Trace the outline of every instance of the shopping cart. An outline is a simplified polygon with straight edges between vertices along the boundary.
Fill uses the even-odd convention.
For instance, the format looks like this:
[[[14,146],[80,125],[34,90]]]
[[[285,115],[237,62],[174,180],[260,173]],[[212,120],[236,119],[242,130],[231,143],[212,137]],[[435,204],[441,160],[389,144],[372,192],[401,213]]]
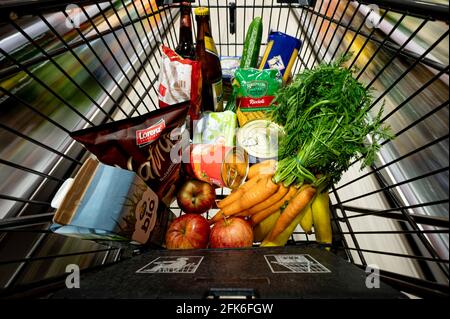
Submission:
[[[240,56],[247,28],[253,17],[263,17],[263,40],[271,28],[302,38],[303,44],[293,70],[294,74],[345,53],[354,52],[348,66],[357,68],[355,76],[372,89],[375,99],[371,109],[374,113],[384,104],[383,121],[391,126],[397,138],[384,143],[375,165],[361,172],[357,157],[351,168],[331,190],[334,238],[332,252],[364,269],[370,264],[380,268],[381,279],[401,291],[420,297],[448,296],[449,256],[448,117],[449,103],[448,4],[412,1],[280,0],[217,1],[195,1],[192,5],[210,7],[213,36],[221,56]],[[7,1],[0,4],[0,180],[0,284],[2,296],[41,296],[64,283],[67,264],[77,264],[84,271],[100,268],[133,255],[133,249],[56,235],[49,230],[54,210],[49,206],[52,198],[65,179],[73,177],[89,154],[68,136],[71,131],[142,114],[157,108],[157,83],[161,57],[160,44],[176,47],[178,36],[179,1],[119,0],[111,1],[74,0],[70,1]],[[315,237],[297,230],[287,245],[308,245]],[[261,53],[267,44],[263,41]]]
[[[310,273],[329,272],[329,270],[324,267],[309,256],[299,255],[274,255],[275,260],[270,261],[272,265],[276,264],[281,266],[293,272],[306,273]]]

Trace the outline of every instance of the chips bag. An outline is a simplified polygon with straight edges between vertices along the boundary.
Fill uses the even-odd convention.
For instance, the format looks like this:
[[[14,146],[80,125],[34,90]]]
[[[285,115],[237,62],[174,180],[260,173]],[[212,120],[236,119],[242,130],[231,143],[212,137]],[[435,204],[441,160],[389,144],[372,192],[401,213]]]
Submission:
[[[186,142],[182,133],[189,107],[189,102],[185,102],[154,111],[143,115],[73,132],[70,134],[74,139],[81,143],[103,163],[134,171],[143,179],[165,204],[169,205],[174,196],[181,166],[181,152],[178,152],[179,146]]]

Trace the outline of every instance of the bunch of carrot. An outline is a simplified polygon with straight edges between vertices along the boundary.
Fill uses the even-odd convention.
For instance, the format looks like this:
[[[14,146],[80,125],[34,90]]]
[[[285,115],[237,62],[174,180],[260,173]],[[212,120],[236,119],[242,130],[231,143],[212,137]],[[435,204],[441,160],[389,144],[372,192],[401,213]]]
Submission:
[[[300,189],[297,185],[284,186],[283,183],[274,183],[273,176],[276,170],[277,161],[273,160],[267,160],[249,167],[248,180],[236,190],[216,204],[220,210],[209,222],[214,223],[223,218],[234,216],[248,217],[250,222],[254,225],[256,225],[271,215],[277,212],[281,212],[269,234],[265,239],[271,241],[281,234],[310,202],[316,193],[316,189],[311,185],[303,185]]]

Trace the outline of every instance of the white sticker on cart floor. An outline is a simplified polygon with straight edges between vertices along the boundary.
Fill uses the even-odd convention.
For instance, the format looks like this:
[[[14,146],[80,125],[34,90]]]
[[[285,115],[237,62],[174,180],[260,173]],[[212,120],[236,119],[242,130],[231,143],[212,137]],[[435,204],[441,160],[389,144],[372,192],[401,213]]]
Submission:
[[[275,255],[264,255],[265,259],[273,273],[327,273],[332,272],[329,270],[309,255],[303,254],[277,254]]]
[[[203,256],[172,256],[168,257],[159,257],[155,259],[151,262],[142,268],[135,272],[138,273],[195,273],[203,259]]]

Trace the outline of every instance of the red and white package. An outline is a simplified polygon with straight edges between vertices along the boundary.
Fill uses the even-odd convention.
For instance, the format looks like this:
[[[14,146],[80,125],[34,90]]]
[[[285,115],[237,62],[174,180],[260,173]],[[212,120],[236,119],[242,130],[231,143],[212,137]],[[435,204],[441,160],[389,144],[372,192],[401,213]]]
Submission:
[[[159,102],[159,106],[162,108],[166,106],[188,101],[190,101],[189,117],[193,120],[197,120],[200,118],[201,110],[201,84],[202,82],[200,62],[188,59],[184,59],[171,49],[163,45],[162,48],[162,60],[159,78],[159,88],[158,92]]]

